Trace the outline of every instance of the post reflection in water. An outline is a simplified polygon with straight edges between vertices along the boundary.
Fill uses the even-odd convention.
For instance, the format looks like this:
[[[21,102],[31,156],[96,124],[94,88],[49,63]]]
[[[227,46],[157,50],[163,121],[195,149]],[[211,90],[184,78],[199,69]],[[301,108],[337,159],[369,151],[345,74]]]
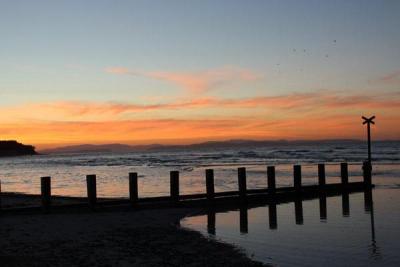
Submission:
[[[364,210],[366,214],[370,214],[371,232],[371,243],[369,247],[370,257],[374,259],[378,259],[382,258],[381,251],[377,244],[376,239],[374,217],[373,196],[371,188],[364,191]],[[248,234],[248,206],[245,204],[240,206],[239,212],[240,226],[240,234]],[[271,230],[277,230],[278,226],[277,219],[277,203],[273,201],[268,204],[269,228]],[[214,207],[210,207],[207,211],[207,231],[209,234],[216,235],[216,211]],[[327,222],[327,196],[326,192],[320,192],[319,197],[319,214],[321,222]],[[297,225],[301,225],[304,223],[303,216],[303,200],[301,197],[297,197],[294,201],[295,211],[295,221]],[[341,196],[342,200],[342,215],[345,217],[349,217],[350,212],[349,193],[344,191]]]
[[[372,204],[373,206],[372,199],[372,190],[368,190],[368,189],[364,191],[364,207],[366,214],[369,214],[372,210]]]
[[[296,198],[294,202],[295,208],[295,218],[296,224],[301,225],[302,225],[304,221],[303,218],[303,209],[302,200],[299,196],[299,198]]]
[[[370,214],[371,222],[371,244],[369,247],[370,253],[370,257],[374,259],[380,259],[382,255],[376,241],[375,230],[374,216],[373,199],[372,190],[367,188],[364,192],[364,209],[366,214]]]
[[[305,266],[319,266],[331,261],[334,265],[347,266],[387,266],[399,260],[397,252],[398,244],[396,224],[399,214],[393,209],[399,206],[387,206],[382,212],[381,205],[386,203],[385,199],[381,200],[382,194],[387,194],[381,190],[359,188],[352,192],[334,192],[327,190],[317,190],[310,194],[304,194],[282,198],[251,199],[245,205],[234,202],[224,205],[209,206],[209,210],[202,210],[200,215],[195,217],[192,221],[188,221],[187,225],[207,235],[242,247],[258,260],[271,264],[294,265],[299,262]],[[383,211],[387,213],[387,218],[392,220],[382,224],[377,222]],[[298,247],[297,253],[290,253],[294,246]],[[388,193],[388,197],[394,197]],[[392,229],[384,229],[385,226]]]
[[[240,232],[245,234],[248,233],[248,209],[247,205],[242,205],[240,208]]]
[[[207,212],[207,232],[212,235],[215,235],[216,233],[216,213],[214,208],[209,208]]]
[[[272,230],[276,230],[277,228],[277,206],[275,202],[271,203],[270,203],[268,207],[269,215],[269,228]]]
[[[322,222],[326,222],[327,220],[327,202],[326,193],[324,192],[322,192],[319,197],[319,201],[320,217],[320,221]]]
[[[343,217],[349,217],[350,215],[350,210],[349,197],[349,193],[347,192],[343,192],[342,197],[342,213]]]

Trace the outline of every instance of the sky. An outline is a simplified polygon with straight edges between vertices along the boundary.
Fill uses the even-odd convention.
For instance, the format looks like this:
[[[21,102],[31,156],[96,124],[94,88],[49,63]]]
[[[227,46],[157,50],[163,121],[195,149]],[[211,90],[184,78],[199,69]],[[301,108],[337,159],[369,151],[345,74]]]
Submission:
[[[124,1],[120,0],[0,1],[0,139],[15,139],[42,148],[85,143],[101,144],[106,143],[146,144],[151,143],[182,144],[213,140],[246,139],[283,139],[296,140],[352,138],[363,139],[366,133],[360,116],[376,115],[376,124],[373,128],[373,139],[400,139],[400,15],[400,1],[348,0],[338,1],[266,0],[238,1],[234,0],[202,1],[168,0]]]

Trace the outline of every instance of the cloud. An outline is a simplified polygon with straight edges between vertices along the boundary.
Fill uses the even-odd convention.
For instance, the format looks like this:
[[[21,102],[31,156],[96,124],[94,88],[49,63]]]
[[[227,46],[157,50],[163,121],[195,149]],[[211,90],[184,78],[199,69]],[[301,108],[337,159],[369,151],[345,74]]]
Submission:
[[[375,95],[327,95],[323,96],[320,100],[321,105],[327,108],[339,108],[343,109],[347,108],[372,109],[400,109],[400,99],[397,94],[393,93],[394,94],[382,95],[379,94]]]
[[[377,82],[386,83],[400,83],[400,70],[398,70],[393,72],[392,72],[377,79]]]
[[[215,89],[225,84],[229,84],[235,82],[250,82],[259,79],[261,76],[250,70],[229,66],[221,68],[197,72],[168,72],[162,71],[146,72],[133,70],[123,67],[111,67],[106,69],[105,71],[112,74],[116,74],[140,76],[169,82],[178,86],[191,93],[202,93],[212,89]]]
[[[65,113],[78,116],[88,114],[110,114],[115,115],[130,112],[139,112],[163,110],[181,110],[199,108],[258,108],[288,110],[309,107],[313,108],[338,109],[358,108],[361,109],[385,109],[400,108],[400,97],[396,94],[389,94],[383,97],[379,95],[338,95],[322,93],[293,93],[293,94],[274,96],[265,96],[246,98],[229,99],[211,98],[196,98],[188,100],[178,100],[174,102],[153,104],[112,103],[108,102],[104,103],[82,102],[61,102],[36,104],[38,108],[64,111]]]
[[[142,104],[133,103],[103,102],[65,101],[42,103],[32,103],[11,107],[0,108],[0,122],[4,122],[27,119],[42,119],[66,121],[70,120],[85,121],[120,120],[131,118],[150,117],[154,118],[179,116],[190,117],[194,112],[199,116],[210,116],[211,109],[216,116],[239,115],[245,111],[250,112],[257,116],[264,116],[268,113],[277,116],[296,116],[300,114],[341,112],[350,114],[356,112],[362,113],[366,111],[371,112],[399,112],[400,106],[400,95],[395,93],[378,95],[349,95],[330,92],[312,92],[310,93],[295,93],[277,96],[265,96],[246,98],[226,99],[208,97],[204,98],[181,99],[170,102]]]

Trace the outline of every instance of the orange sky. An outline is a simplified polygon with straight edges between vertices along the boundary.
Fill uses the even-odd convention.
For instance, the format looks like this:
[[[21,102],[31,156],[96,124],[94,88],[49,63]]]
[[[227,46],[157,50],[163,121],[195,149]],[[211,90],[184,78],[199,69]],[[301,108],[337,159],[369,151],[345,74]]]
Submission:
[[[159,143],[185,144],[209,140],[221,140],[241,138],[258,139],[308,139],[365,138],[365,130],[362,124],[361,115],[375,114],[377,123],[373,130],[373,138],[378,139],[400,139],[400,105],[399,94],[373,95],[361,96],[335,92],[321,92],[299,93],[270,97],[260,97],[229,99],[209,98],[201,98],[164,103],[156,103],[144,105],[131,103],[67,102],[33,103],[0,108],[0,114],[2,139],[17,139],[22,142],[36,145],[40,149],[69,144],[92,143],[96,144],[117,142],[130,144]]]

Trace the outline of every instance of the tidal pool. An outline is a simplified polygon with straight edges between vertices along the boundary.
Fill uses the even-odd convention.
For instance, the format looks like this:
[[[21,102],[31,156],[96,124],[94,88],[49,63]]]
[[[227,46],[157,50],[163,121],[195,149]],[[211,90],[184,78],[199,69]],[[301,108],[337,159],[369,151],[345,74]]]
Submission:
[[[309,200],[299,200],[295,202],[251,208],[243,206],[236,210],[218,213],[209,210],[207,214],[184,218],[181,222],[181,226],[199,231],[208,237],[232,244],[244,249],[248,255],[256,260],[278,266],[400,266],[400,188],[395,186],[390,188],[380,188],[370,191]]]

